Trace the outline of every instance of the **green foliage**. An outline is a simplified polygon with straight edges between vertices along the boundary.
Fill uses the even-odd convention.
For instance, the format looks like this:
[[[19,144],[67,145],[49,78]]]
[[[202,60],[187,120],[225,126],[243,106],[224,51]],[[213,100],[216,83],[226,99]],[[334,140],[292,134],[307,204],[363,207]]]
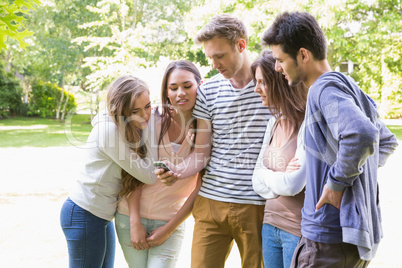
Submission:
[[[192,25],[190,29],[193,36],[214,14],[225,13],[230,13],[242,19],[246,25],[249,35],[249,49],[254,57],[259,54],[261,50],[266,48],[260,46],[261,35],[271,24],[277,15],[285,11],[307,11],[317,18],[328,39],[328,61],[333,69],[350,60],[355,64],[355,69],[350,75],[354,78],[361,88],[366,92],[377,102],[381,116],[393,118],[402,116],[402,19],[402,3],[398,0],[378,0],[374,1],[354,0],[309,0],[303,1],[291,0],[285,1],[275,0],[271,1],[255,0],[224,0],[220,1],[207,0],[200,6],[194,7],[190,12],[188,18]]]
[[[0,0],[0,48],[7,49],[6,45],[4,43],[8,36],[18,41],[21,48],[25,49],[28,44],[23,40],[24,38],[32,35],[33,33],[27,30],[24,21],[26,20],[24,15],[29,13],[29,11],[35,9],[35,5],[39,5],[41,4],[39,0],[15,0],[10,4],[8,0]]]
[[[13,116],[19,113],[22,106],[22,89],[20,86],[18,81],[11,74],[4,71],[2,66],[0,64],[0,118],[8,118],[9,116]]]
[[[45,83],[40,81],[32,85],[32,90],[29,95],[29,109],[28,116],[39,116],[43,118],[54,118],[56,114],[57,106],[61,96],[62,92],[65,94],[64,101],[67,97],[67,92],[63,90],[55,84],[49,82]],[[70,93],[68,101],[66,108],[66,113],[77,107],[75,100],[74,95]]]
[[[402,34],[402,22],[401,18],[402,14],[402,6],[400,1],[391,0],[371,1],[347,0],[343,7],[334,10],[335,18],[335,23],[332,27],[327,29],[326,34],[329,40],[330,47],[329,60],[333,67],[339,66],[341,62],[345,62],[349,60],[353,61],[356,67],[351,75],[358,82],[362,89],[372,97],[379,105],[379,110],[381,115],[387,117],[402,117]]]
[[[85,50],[92,55],[84,59],[84,67],[90,67],[91,73],[86,77],[88,87],[95,91],[101,90],[113,79],[122,74],[134,73],[143,67],[152,66],[163,56],[167,56],[172,59],[181,58],[186,55],[189,49],[188,43],[191,43],[185,30],[182,26],[184,14],[189,11],[196,1],[145,0],[129,1],[101,0],[96,5],[91,5],[86,8],[98,17],[83,24],[79,28],[88,30],[87,34],[73,40],[74,42],[85,46]],[[89,34],[92,32],[97,32],[103,34]]]
[[[11,63],[14,69],[27,78],[55,83],[61,87],[65,85],[80,85],[88,73],[90,69],[81,68],[82,60],[85,55],[84,48],[76,44],[71,42],[71,40],[81,35],[83,31],[77,27],[89,18],[89,13],[86,9],[86,5],[95,4],[98,0],[47,0],[30,15],[29,22],[29,29],[36,34],[25,39],[32,45],[32,49],[23,50],[12,40],[8,42],[8,49],[5,53],[4,60]]]
[[[211,78],[219,73],[219,71],[215,69],[210,69],[212,70],[208,72],[205,76],[206,79]]]
[[[265,48],[260,45],[261,35],[272,23],[276,16],[284,11],[307,11],[317,18],[328,39],[328,60],[333,69],[350,60],[355,63],[355,70],[351,75],[359,84],[378,104],[381,115],[385,117],[402,117],[402,12],[400,0],[376,0],[372,1],[358,0],[270,0],[120,0],[48,0],[29,16],[29,29],[36,34],[25,39],[35,49],[22,50],[17,41],[9,39],[7,43],[8,49],[0,55],[1,60],[10,64],[12,68],[27,77],[33,77],[37,80],[49,81],[63,87],[67,85],[79,85],[83,91],[100,96],[99,92],[114,78],[123,73],[138,73],[141,69],[160,64],[165,57],[170,60],[179,59],[187,59],[203,66],[210,65],[202,49],[194,44],[194,36],[214,15],[226,12],[241,18],[247,26],[249,37],[249,48],[253,60]],[[0,8],[10,7],[4,3],[15,2],[25,13],[13,13],[23,18],[37,0],[28,0],[8,1],[0,0]],[[207,77],[213,76],[216,72],[212,70]]]

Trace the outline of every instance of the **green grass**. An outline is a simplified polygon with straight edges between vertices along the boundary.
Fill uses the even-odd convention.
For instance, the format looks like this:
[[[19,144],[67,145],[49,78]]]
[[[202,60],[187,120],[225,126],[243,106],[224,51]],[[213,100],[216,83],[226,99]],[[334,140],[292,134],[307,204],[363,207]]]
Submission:
[[[402,126],[387,126],[390,130],[392,132],[395,134],[398,140],[402,141]]]
[[[33,147],[69,146],[76,145],[83,145],[85,142],[92,128],[90,121],[90,115],[82,114],[78,114],[66,119],[66,123],[62,123],[57,120],[50,119],[23,117],[18,117],[10,119],[6,119],[0,120],[0,147],[22,147],[26,146]],[[397,139],[402,141],[402,126],[387,126],[397,137]]]
[[[18,117],[10,119],[6,119],[0,120],[0,147],[25,147],[23,146],[36,147],[65,146],[82,145],[86,140],[92,128],[90,121],[90,115],[82,114],[77,114],[66,119],[65,123],[52,119],[35,118],[27,117]]]

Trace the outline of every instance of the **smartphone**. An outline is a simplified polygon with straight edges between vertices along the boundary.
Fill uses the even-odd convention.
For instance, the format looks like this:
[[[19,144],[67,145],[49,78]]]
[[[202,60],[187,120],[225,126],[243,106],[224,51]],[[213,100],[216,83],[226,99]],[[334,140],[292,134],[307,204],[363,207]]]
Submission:
[[[156,161],[154,162],[153,163],[153,164],[155,167],[164,169],[166,171],[171,171],[169,167],[164,164],[164,163],[160,161]]]

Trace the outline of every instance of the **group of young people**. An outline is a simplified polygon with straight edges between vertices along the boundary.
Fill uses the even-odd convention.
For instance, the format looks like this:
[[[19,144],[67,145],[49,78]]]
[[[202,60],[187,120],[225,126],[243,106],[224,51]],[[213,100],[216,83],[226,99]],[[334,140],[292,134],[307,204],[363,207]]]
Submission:
[[[249,54],[247,30],[242,21],[235,17],[225,14],[215,16],[197,35],[196,42],[203,44],[205,53],[219,74],[204,83],[195,65],[185,60],[174,61],[166,68],[161,87],[162,105],[152,110],[148,87],[139,79],[130,75],[119,77],[110,86],[107,98],[107,108],[93,119],[93,129],[88,139],[87,158],[74,189],[62,207],[61,224],[67,241],[70,267],[113,267],[115,243],[113,217],[119,242],[129,267],[175,267],[184,234],[184,221],[192,213],[195,219],[191,255],[191,267],[223,267],[235,240],[239,249],[242,267],[366,267],[374,256],[382,235],[376,170],[384,164],[397,145],[396,139],[379,118],[375,104],[349,77],[331,70],[326,58],[327,49],[324,35],[314,17],[305,12],[286,12],[279,15],[262,37],[262,43],[272,50],[264,50],[253,63]],[[170,170],[154,168],[153,161],[164,161]]]

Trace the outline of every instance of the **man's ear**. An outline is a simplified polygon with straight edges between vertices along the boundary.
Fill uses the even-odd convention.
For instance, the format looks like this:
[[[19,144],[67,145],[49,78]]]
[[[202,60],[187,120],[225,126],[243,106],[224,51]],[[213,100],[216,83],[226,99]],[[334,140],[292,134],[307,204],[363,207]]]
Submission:
[[[304,62],[304,63],[309,61],[311,57],[311,52],[308,50],[304,48],[300,48],[299,50],[299,54],[301,58],[302,62]]]
[[[241,39],[238,39],[237,43],[237,47],[240,53],[244,51],[246,48],[246,41],[244,39],[240,38]]]

